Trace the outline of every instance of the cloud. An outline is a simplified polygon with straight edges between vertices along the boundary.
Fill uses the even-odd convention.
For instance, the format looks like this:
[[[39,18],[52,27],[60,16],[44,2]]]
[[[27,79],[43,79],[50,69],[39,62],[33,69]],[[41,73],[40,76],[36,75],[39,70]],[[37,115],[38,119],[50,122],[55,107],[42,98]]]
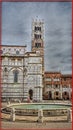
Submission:
[[[71,73],[71,59],[72,61],[71,55],[72,57],[71,50],[71,46],[72,48],[71,41],[71,2],[2,2],[2,44],[10,44],[27,45],[28,52],[29,51],[31,50],[32,30],[32,21],[33,17],[35,20],[37,15],[38,17],[38,19],[44,19],[44,27],[45,29],[44,34],[45,58],[45,70],[47,71],[51,71],[49,70],[55,71],[59,70],[63,72],[64,73]]]

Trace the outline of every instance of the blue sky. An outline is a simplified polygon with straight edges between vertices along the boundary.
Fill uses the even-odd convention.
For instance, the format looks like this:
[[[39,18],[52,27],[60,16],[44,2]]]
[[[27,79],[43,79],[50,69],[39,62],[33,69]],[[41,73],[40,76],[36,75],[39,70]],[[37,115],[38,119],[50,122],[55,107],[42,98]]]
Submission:
[[[7,45],[27,45],[27,51],[31,51],[31,43],[32,25],[32,20],[37,18],[36,17],[38,16],[38,19],[44,20],[44,30],[45,28],[44,34],[45,58],[45,71],[60,71],[63,73],[71,73],[71,63],[72,57],[71,50],[72,46],[71,39],[71,2],[3,2],[2,5],[2,44]]]

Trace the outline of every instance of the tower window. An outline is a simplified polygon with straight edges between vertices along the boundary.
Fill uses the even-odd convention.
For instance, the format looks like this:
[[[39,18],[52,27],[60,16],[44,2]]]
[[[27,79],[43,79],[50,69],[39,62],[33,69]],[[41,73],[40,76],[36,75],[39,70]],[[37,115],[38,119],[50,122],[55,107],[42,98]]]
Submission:
[[[14,83],[17,83],[18,81],[18,70],[16,70],[12,73],[14,73]]]
[[[41,43],[35,43],[35,47],[38,47],[36,48],[41,47]]]
[[[41,35],[39,35],[35,34],[35,39],[41,39]]]
[[[35,39],[39,39],[39,35],[35,34]]]
[[[41,31],[41,27],[36,27],[35,25],[35,31]]]

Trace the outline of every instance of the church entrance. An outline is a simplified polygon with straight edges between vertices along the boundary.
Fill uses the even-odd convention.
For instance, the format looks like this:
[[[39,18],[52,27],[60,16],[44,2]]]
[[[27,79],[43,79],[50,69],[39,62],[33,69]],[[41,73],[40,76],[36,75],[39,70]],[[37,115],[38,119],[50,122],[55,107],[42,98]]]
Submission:
[[[33,90],[31,88],[29,91],[29,97],[32,101],[33,97]]]

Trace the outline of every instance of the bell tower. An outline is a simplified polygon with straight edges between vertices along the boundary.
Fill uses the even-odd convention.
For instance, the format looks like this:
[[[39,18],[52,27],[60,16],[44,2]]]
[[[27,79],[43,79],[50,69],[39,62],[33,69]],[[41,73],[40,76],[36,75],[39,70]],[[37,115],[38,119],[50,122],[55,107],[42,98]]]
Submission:
[[[44,26],[43,28],[44,22],[43,21],[37,20],[33,20],[32,25],[32,52],[36,52],[41,54],[39,55],[42,56],[42,61],[43,71],[44,73]]]

